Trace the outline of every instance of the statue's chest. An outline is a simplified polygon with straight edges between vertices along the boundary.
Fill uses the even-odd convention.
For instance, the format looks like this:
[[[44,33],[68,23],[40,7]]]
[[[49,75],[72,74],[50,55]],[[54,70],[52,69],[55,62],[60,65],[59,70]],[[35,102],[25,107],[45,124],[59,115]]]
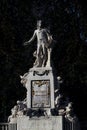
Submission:
[[[37,32],[37,37],[41,39],[48,37],[47,36],[45,31],[43,30],[41,30]]]

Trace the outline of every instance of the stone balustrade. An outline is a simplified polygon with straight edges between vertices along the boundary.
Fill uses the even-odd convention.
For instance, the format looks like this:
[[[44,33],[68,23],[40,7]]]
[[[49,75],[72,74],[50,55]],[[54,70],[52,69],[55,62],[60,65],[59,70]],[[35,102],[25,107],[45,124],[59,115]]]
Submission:
[[[0,123],[0,130],[17,130],[17,124],[4,123]]]

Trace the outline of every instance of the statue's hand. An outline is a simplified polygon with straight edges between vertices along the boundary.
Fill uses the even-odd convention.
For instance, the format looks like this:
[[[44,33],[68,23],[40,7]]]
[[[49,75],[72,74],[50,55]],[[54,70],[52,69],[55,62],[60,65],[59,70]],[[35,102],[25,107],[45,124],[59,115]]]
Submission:
[[[24,46],[28,45],[28,42],[24,42],[23,45]]]

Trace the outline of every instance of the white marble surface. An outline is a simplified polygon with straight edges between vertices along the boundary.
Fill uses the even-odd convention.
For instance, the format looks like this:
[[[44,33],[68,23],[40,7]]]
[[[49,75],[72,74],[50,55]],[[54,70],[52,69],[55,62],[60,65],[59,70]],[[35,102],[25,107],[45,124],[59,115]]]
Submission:
[[[50,98],[51,104],[50,108],[54,108],[54,81],[52,69],[51,67],[40,67],[34,68],[34,67],[30,69],[28,74],[27,77],[27,81],[25,86],[27,90],[27,107],[30,108],[31,108],[31,97],[32,99],[31,94],[31,81],[34,80],[49,80],[50,82]],[[45,73],[47,70],[47,74]]]
[[[63,130],[63,120],[62,116],[57,116],[53,117],[53,116],[49,118],[39,117],[41,118],[35,118],[37,119],[33,118],[29,119],[29,117],[25,117],[27,116],[23,117],[19,117],[17,120],[17,130]]]

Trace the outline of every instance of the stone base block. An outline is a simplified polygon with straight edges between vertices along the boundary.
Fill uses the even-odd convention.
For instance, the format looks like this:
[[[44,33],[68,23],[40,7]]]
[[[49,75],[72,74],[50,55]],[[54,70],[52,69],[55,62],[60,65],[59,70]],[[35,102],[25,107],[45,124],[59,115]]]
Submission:
[[[62,116],[53,116],[48,118],[44,117],[36,118],[31,118],[29,120],[29,117],[24,116],[26,117],[19,117],[17,120],[17,130],[63,130],[63,120]]]

